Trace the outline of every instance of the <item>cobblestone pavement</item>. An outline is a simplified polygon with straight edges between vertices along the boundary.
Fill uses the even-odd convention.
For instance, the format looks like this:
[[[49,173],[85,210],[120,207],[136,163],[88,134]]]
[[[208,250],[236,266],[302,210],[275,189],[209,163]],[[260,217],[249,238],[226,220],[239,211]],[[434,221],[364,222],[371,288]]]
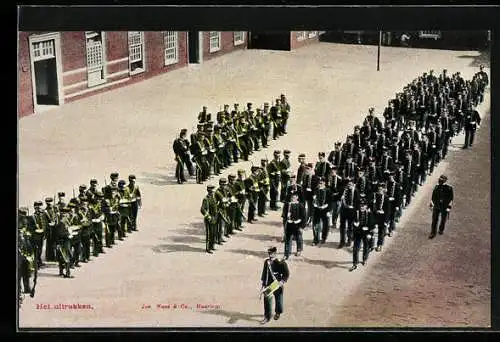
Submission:
[[[78,101],[45,113],[22,118],[19,123],[19,204],[32,206],[33,201],[64,191],[68,194],[94,176],[102,183],[116,169],[123,178],[133,172],[143,193],[143,208],[139,215],[139,229],[106,253],[73,272],[75,279],[60,279],[55,264],[40,270],[36,298],[26,298],[19,314],[20,327],[197,327],[259,327],[263,312],[262,302],[258,300],[262,262],[270,243],[284,249],[277,239],[282,229],[278,213],[274,212],[233,237],[212,256],[204,253],[204,231],[199,209],[206,185],[175,184],[172,142],[181,128],[194,129],[196,115],[204,104],[214,113],[224,104],[253,102],[257,106],[285,93],[291,102],[292,112],[287,135],[272,143],[270,148],[256,153],[250,158],[256,163],[275,149],[291,148],[293,162],[302,151],[314,162],[318,151],[328,151],[361,121],[371,105],[380,113],[392,96],[418,75],[429,69],[459,71],[468,79],[477,69],[470,67],[478,52],[382,48],[380,72],[376,71],[377,47],[321,43],[290,52],[257,50],[239,51],[207,62],[202,65],[174,71],[143,82]],[[323,248],[312,247],[312,231],[306,231],[304,255],[290,259],[291,278],[285,289],[285,312],[280,320],[265,326],[300,327],[434,325],[456,326],[489,324],[490,287],[489,230],[489,141],[487,115],[473,150],[452,151],[420,191],[404,217],[397,233],[382,252],[371,256],[369,266],[348,273],[352,257],[349,249],[337,250],[338,231],[333,232]],[[447,232],[431,242],[427,240],[429,221],[427,201],[438,174],[445,170],[456,189],[457,200]],[[55,309],[54,304],[90,304],[92,309]],[[223,176],[251,166],[247,161],[231,167]],[[40,309],[39,304],[51,304],[51,309]],[[472,204],[470,198],[480,198]]]

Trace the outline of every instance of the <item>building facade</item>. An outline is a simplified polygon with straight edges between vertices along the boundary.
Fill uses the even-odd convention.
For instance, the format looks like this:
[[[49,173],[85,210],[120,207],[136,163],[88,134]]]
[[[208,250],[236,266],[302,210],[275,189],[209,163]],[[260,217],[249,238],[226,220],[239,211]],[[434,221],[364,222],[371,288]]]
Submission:
[[[213,31],[202,32],[198,31],[116,31],[110,32],[94,31],[84,32],[20,32],[18,38],[18,117],[40,112],[52,106],[56,106],[105,91],[133,83],[192,64],[196,64],[233,51],[247,48],[248,33],[244,31],[229,32]]]

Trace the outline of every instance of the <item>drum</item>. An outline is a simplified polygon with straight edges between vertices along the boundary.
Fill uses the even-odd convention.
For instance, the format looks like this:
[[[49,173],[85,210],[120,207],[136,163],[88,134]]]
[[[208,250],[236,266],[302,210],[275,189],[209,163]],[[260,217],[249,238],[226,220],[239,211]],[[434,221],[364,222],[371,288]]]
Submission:
[[[280,288],[280,284],[278,280],[274,280],[271,284],[263,289],[262,293],[268,297],[272,296],[275,291]]]

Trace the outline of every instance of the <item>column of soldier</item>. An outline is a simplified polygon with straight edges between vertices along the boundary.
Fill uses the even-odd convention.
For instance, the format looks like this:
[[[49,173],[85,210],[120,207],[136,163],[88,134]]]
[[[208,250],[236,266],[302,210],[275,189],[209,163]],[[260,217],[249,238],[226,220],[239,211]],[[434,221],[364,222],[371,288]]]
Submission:
[[[463,149],[472,146],[475,131],[481,119],[475,107],[483,101],[488,78],[481,65],[481,71],[476,74],[472,81],[464,81],[459,72],[449,76],[446,69],[437,78],[432,70],[414,80],[392,99],[383,113],[385,124],[374,114],[374,108],[370,108],[362,126],[355,126],[353,134],[348,134],[345,143],[338,141],[326,158],[326,152],[319,152],[317,163],[307,162],[305,154],[298,154],[298,171],[293,175],[290,159],[291,151],[283,150],[284,159],[280,159],[281,151],[275,151],[273,160],[262,159],[260,167],[252,165],[250,177],[246,177],[245,170],[239,170],[237,176],[230,174],[227,180],[221,177],[217,190],[214,185],[207,185],[208,194],[203,200],[201,208],[206,230],[206,252],[212,253],[215,244],[221,244],[236,231],[243,228],[245,202],[248,202],[247,223],[256,222],[255,211],[261,217],[267,215],[266,202],[270,201],[269,210],[279,211],[278,200],[284,203],[281,216],[284,228],[284,258],[289,259],[293,239],[297,244],[296,256],[300,256],[303,249],[302,230],[311,225],[313,229],[313,246],[326,243],[330,229],[340,229],[339,249],[353,245],[353,265],[351,271],[357,268],[359,261],[359,250],[363,244],[362,265],[366,265],[370,251],[381,251],[386,237],[391,237],[396,230],[396,224],[418,189],[442,159],[446,157],[451,139],[465,129],[466,137]]]
[[[190,136],[190,140],[187,139],[187,129],[182,129],[179,136],[173,143],[176,165],[176,179],[179,184],[186,182],[185,171],[185,166],[190,176],[196,176],[197,183],[201,183],[215,175],[219,175],[221,171],[242,159],[246,162],[252,153],[268,146],[271,128],[274,140],[285,134],[290,108],[285,95],[281,94],[275,101],[275,105],[270,108],[269,103],[264,103],[263,108],[257,108],[255,113],[252,103],[247,103],[246,110],[241,111],[238,104],[234,104],[234,108],[230,112],[229,105],[225,104],[223,109],[217,113],[215,124],[209,114],[205,105],[198,116],[197,132],[193,132]]]
[[[79,192],[77,196],[73,189],[73,196],[67,204],[65,192],[58,192],[57,197],[58,201],[54,204],[55,196],[45,198],[45,209],[42,201],[34,201],[34,212],[30,215],[27,207],[19,208],[18,230],[19,236],[19,276],[22,280],[24,293],[31,293],[35,290],[30,285],[30,277],[37,274],[37,270],[45,265],[42,260],[42,252],[45,242],[45,261],[57,261],[59,266],[59,277],[71,278],[70,268],[80,267],[80,262],[86,263],[90,260],[91,254],[95,257],[104,252],[103,247],[112,248],[115,243],[115,235],[121,241],[127,234],[137,230],[137,219],[138,209],[142,206],[140,189],[136,184],[136,175],[128,175],[129,183],[119,179],[119,173],[113,172],[110,176],[110,184],[99,189],[97,179],[91,179],[89,188],[84,184],[79,186]]]

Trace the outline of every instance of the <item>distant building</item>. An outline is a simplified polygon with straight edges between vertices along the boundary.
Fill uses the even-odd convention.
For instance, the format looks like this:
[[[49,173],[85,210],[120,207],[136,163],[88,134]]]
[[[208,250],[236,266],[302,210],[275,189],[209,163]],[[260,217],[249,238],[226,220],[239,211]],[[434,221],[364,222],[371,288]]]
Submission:
[[[238,49],[246,49],[248,36],[246,31],[191,31],[187,32],[169,31],[116,31],[110,32],[96,31],[84,32],[19,32],[18,41],[18,117],[40,112],[49,107],[59,105],[136,82],[195,63],[199,63]]]

